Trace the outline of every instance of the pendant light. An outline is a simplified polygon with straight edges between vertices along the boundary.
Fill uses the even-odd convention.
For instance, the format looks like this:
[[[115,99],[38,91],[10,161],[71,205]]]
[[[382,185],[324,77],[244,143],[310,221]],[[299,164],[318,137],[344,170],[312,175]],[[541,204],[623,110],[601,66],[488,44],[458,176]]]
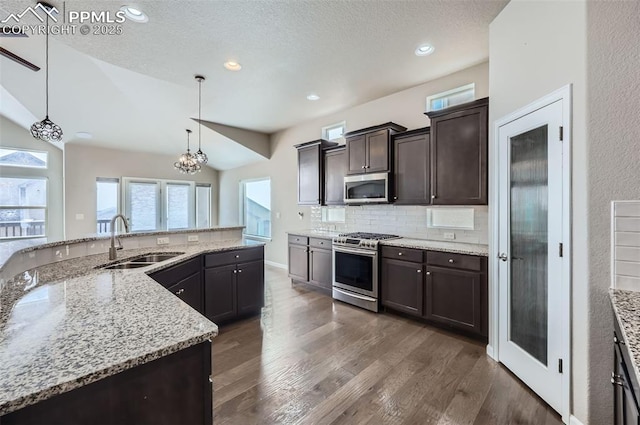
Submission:
[[[49,14],[53,8],[51,5],[41,2],[40,5],[47,10],[46,25],[46,56],[45,60],[46,80],[46,115],[44,120],[34,123],[31,127],[31,133],[34,138],[47,142],[59,142],[62,140],[63,132],[60,126],[51,121],[48,114],[49,110]]]
[[[195,155],[190,152],[190,136],[191,130],[187,129],[187,151],[179,157],[178,161],[174,163],[174,168],[183,174],[188,174],[192,175],[197,173],[201,171],[201,167],[199,163],[195,160]]]
[[[199,86],[199,95],[198,124],[199,128],[198,141],[198,150],[194,156],[198,163],[203,165],[207,163],[208,159],[207,155],[201,150],[201,92],[201,88],[202,82],[206,79],[200,75],[196,75],[195,78],[198,82]]]

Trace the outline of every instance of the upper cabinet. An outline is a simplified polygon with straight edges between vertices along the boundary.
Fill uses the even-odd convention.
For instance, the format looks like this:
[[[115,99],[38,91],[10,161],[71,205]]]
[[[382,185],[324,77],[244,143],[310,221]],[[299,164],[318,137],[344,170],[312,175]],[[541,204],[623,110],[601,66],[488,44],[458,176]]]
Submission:
[[[391,122],[388,123],[351,132],[345,134],[346,141],[347,169],[347,174],[356,174],[386,172],[390,171],[390,146],[391,136],[397,133],[405,131],[407,128]]]
[[[431,204],[436,205],[478,205],[487,204],[487,151],[488,129],[488,98],[483,98],[475,101],[445,109],[426,113],[431,121]]]
[[[393,199],[396,204],[413,205],[427,205],[431,203],[430,171],[431,166],[430,149],[430,131],[428,127],[397,134],[393,137],[394,179],[394,195]]]
[[[329,148],[324,150],[324,205],[344,205],[344,177],[347,173],[346,150],[345,145]]]
[[[337,143],[321,139],[296,145],[298,152],[298,205],[321,205],[324,190],[323,165],[324,160],[323,149],[337,145]]]

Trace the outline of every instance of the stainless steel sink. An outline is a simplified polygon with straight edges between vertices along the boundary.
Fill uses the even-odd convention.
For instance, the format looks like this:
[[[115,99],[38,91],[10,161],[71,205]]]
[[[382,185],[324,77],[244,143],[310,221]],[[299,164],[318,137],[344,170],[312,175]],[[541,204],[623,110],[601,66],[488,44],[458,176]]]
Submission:
[[[108,269],[133,269],[138,268],[145,267],[150,265],[150,263],[130,262],[127,262],[123,263],[115,264],[103,267],[101,268]]]
[[[131,260],[131,262],[142,263],[155,263],[164,261],[175,257],[181,254],[151,254],[153,255],[148,255]]]
[[[97,269],[107,269],[111,270],[124,269],[134,269],[148,266],[152,264],[168,260],[177,256],[185,253],[182,252],[176,252],[172,253],[162,253],[150,254],[143,256],[127,260],[122,261],[117,263],[105,266],[98,266]]]

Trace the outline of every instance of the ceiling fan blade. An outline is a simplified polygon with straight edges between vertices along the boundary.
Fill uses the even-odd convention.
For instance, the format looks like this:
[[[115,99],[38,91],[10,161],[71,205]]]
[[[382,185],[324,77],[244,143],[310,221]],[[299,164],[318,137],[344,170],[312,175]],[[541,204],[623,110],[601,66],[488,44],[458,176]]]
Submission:
[[[0,47],[0,55],[4,56],[22,65],[31,70],[36,72],[40,70],[41,68],[21,57],[4,48]]]

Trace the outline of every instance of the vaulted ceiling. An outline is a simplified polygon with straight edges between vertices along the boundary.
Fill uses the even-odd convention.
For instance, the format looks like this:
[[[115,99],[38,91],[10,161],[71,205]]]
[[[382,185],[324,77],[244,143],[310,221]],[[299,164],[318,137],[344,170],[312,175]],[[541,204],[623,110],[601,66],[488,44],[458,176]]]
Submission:
[[[150,17],[147,23],[124,22],[121,35],[72,34],[52,36],[50,53],[51,75],[50,116],[64,128],[66,143],[84,143],[121,149],[178,154],[185,147],[184,128],[198,129],[191,118],[197,117],[197,85],[193,75],[204,74],[202,119],[210,122],[252,131],[244,134],[249,139],[260,139],[260,133],[269,133],[392,93],[485,61],[488,57],[488,25],[508,1],[457,1],[445,0],[389,1],[289,1],[141,1],[129,4],[142,10]],[[230,137],[243,138],[241,131],[216,131],[216,125],[203,126],[203,150],[210,153],[213,168],[226,169],[263,159],[264,150]],[[44,115],[44,72],[33,72],[5,58],[0,58],[0,85],[38,119]],[[0,37],[0,45],[36,64],[44,66],[44,35],[31,35],[26,38]],[[117,11],[123,3],[108,1],[56,1],[50,2],[61,10]],[[28,1],[12,0],[0,3],[0,21],[36,3]],[[414,56],[414,48],[423,43],[433,44],[436,52],[426,57]],[[242,71],[232,73],[222,66],[229,59],[241,63]],[[94,136],[89,140],[78,139],[74,134],[85,130]],[[321,97],[316,102],[305,99],[312,92]],[[1,102],[0,112],[6,114],[8,102]],[[31,24],[39,23],[31,16]]]

